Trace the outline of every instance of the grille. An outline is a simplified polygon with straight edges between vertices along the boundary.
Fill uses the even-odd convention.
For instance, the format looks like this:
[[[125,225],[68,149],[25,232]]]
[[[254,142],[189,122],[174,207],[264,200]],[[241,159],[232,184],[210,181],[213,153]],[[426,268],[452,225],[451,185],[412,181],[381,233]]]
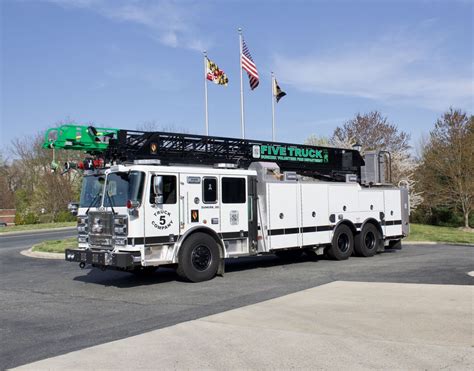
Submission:
[[[114,216],[112,212],[97,212],[89,212],[88,224],[89,230],[89,243],[94,246],[96,246],[112,248],[112,244],[113,242],[112,238],[114,222]]]

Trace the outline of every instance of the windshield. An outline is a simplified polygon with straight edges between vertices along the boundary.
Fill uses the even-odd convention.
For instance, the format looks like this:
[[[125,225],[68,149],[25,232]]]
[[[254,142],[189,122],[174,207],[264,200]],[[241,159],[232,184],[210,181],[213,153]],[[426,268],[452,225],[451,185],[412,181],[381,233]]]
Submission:
[[[102,197],[103,188],[105,181],[105,176],[101,175],[92,175],[84,177],[82,185],[80,200],[79,207],[93,207],[99,205]]]
[[[109,207],[113,207],[126,206],[128,200],[141,202],[142,198],[145,175],[143,172],[135,171],[129,172],[122,172],[110,173],[107,178],[106,187],[106,193],[104,199],[104,206]]]

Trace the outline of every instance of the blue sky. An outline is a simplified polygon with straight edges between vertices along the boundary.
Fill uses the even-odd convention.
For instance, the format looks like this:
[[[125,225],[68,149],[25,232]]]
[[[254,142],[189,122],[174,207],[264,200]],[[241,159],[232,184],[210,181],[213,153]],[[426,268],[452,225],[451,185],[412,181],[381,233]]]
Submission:
[[[204,133],[203,59],[202,50],[228,74],[229,87],[208,84],[210,135],[240,136],[239,61],[238,27],[243,27],[245,39],[260,72],[260,87],[250,92],[247,76],[244,80],[247,138],[271,139],[271,99],[270,72],[274,71],[281,87],[288,94],[276,106],[277,140],[302,143],[310,134],[329,136],[336,127],[360,112],[378,109],[401,129],[411,133],[413,142],[432,128],[437,118],[451,106],[473,113],[473,1],[202,1],[120,0],[1,0],[1,135],[3,149],[12,139],[50,127],[57,121],[71,119],[81,123],[93,122],[102,127],[134,128],[149,121],[194,133]]]

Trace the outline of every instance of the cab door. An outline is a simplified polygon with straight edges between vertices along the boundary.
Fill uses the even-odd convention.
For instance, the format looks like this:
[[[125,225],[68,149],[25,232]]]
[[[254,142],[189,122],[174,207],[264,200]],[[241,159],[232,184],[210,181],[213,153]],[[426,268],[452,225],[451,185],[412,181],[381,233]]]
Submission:
[[[219,196],[219,176],[213,175],[190,173],[180,173],[180,196],[182,204],[181,208],[182,212],[183,232],[189,229],[199,226],[204,226],[207,228],[213,229],[216,233],[220,233],[220,219]]]
[[[160,173],[151,173],[148,181],[144,199],[145,225],[145,245],[152,245],[173,242],[177,241],[179,234],[179,223],[180,219],[178,198],[179,192],[178,174],[172,173]],[[155,192],[154,182],[156,177],[160,177],[162,193],[161,195]]]

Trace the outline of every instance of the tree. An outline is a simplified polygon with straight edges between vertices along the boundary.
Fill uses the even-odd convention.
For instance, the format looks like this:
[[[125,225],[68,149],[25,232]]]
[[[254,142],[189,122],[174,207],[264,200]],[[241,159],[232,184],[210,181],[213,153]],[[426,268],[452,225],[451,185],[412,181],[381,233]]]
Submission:
[[[3,155],[0,151],[0,209],[10,209],[14,208],[14,197],[13,190],[11,182],[11,168],[4,159]]]
[[[186,129],[182,127],[177,128],[175,125],[171,124],[167,125],[163,125],[159,124],[156,120],[149,120],[151,121],[146,121],[141,124],[138,124],[136,127],[137,130],[142,131],[154,132],[157,131],[165,132],[178,133],[184,133],[186,134],[190,132]]]
[[[362,146],[361,154],[373,150],[377,151],[384,150],[391,152],[391,170],[392,182],[396,184],[402,180],[408,183],[410,194],[410,206],[413,211],[422,201],[422,193],[415,190],[416,183],[414,176],[417,166],[415,159],[411,156],[409,143],[410,135],[405,132],[400,130],[378,111],[373,111],[366,114],[357,114],[354,118],[344,123],[341,127],[337,127],[332,136],[328,141],[329,146],[340,148],[351,148],[356,142]],[[323,137],[319,138],[313,135],[308,138],[306,143],[316,145],[325,145],[326,138]]]
[[[62,169],[52,172],[51,163],[53,159],[53,151],[42,147],[44,132],[38,134],[13,140],[11,146],[11,152],[14,159],[8,167],[2,172],[10,189],[15,195],[15,206],[17,210],[18,222],[28,215],[38,215],[43,208],[49,221],[56,221],[61,211],[66,211],[68,203],[77,199],[81,179],[81,175],[76,172],[62,174]],[[60,166],[70,160],[78,161],[85,156],[77,151],[63,151],[54,152],[54,159]]]
[[[422,161],[418,175],[421,185],[424,190],[426,201],[433,206],[451,206],[458,209],[463,213],[464,227],[469,229],[469,216],[473,209],[474,195],[474,116],[469,116],[464,112],[450,108],[437,121],[422,154]]]
[[[304,144],[308,145],[315,146],[332,147],[332,144],[330,138],[323,136],[319,137],[313,134],[314,135],[310,135],[305,141]]]
[[[344,123],[342,127],[336,128],[333,134],[332,140],[338,140],[343,142],[352,141],[353,143],[358,142],[362,145],[363,151],[370,150],[386,150],[392,152],[399,151],[408,151],[410,147],[409,143],[410,135],[403,131],[399,131],[396,125],[389,123],[387,118],[382,116],[379,111],[373,111],[366,114],[357,113],[356,117]]]

